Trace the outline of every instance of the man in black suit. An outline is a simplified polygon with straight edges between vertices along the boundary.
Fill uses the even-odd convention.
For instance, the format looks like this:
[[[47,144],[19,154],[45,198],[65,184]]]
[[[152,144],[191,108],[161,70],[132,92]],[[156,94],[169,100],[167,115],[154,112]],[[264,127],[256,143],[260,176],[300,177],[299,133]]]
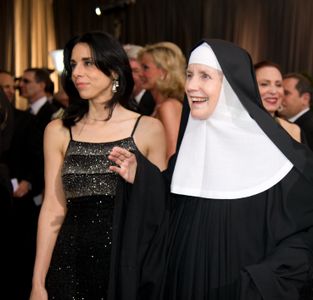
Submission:
[[[30,113],[34,115],[36,120],[37,126],[40,132],[41,138],[43,140],[44,131],[46,126],[53,118],[54,113],[58,110],[53,104],[49,103],[46,92],[46,88],[51,82],[50,73],[44,68],[27,68],[24,72],[20,80],[19,87],[21,96],[22,96],[28,100]],[[36,185],[43,185],[44,179],[43,169],[44,171],[43,164],[38,170],[38,176],[36,176],[37,180]],[[37,205],[40,205],[42,200],[42,193],[40,193],[34,197],[34,200]]]
[[[13,136],[10,147],[10,150],[8,154],[8,159],[10,170],[10,175],[14,182],[14,197],[23,197],[27,195],[32,188],[34,175],[32,173],[37,160],[43,160],[41,153],[41,141],[40,133],[37,127],[35,117],[29,113],[15,108],[13,104],[15,95],[14,84],[14,77],[8,72],[0,69],[0,86],[2,87],[5,94],[12,107],[14,124],[13,131]]]
[[[13,121],[12,138],[8,149],[5,156],[9,174],[13,189],[11,224],[10,228],[12,235],[12,242],[11,255],[14,257],[11,268],[16,270],[14,280],[16,287],[13,292],[12,299],[27,299],[30,293],[33,265],[34,264],[38,209],[33,201],[33,197],[42,192],[43,184],[36,180],[38,176],[42,176],[43,157],[42,152],[42,141],[41,134],[36,123],[35,117],[28,112],[22,111],[17,109],[13,106],[15,93],[13,76],[8,72],[0,70],[0,85],[6,95],[6,100],[9,102],[13,112]]]
[[[143,89],[142,84],[142,68],[140,63],[138,60],[138,54],[143,47],[136,45],[128,44],[124,45],[124,49],[128,57],[132,71],[134,82],[134,87],[132,97],[129,104],[128,103],[128,108],[141,114],[146,115],[150,115],[154,112],[155,102],[152,95],[151,95],[150,91]]]
[[[13,132],[13,116],[11,107],[1,85],[1,73],[0,76],[0,226],[1,248],[0,263],[1,267],[0,271],[2,292],[6,292],[12,294],[13,285],[11,284],[14,280],[12,269],[12,264],[13,262],[11,254],[12,250],[11,243],[12,245],[12,230],[11,232],[12,224],[11,220],[12,218],[12,186],[10,180],[9,172],[7,163],[6,154],[10,146]]]
[[[312,105],[312,100],[313,88],[311,83],[306,77],[301,74],[297,73],[290,73],[283,76],[283,85],[285,93],[284,98],[282,104],[282,108],[279,114],[290,121],[299,125],[305,136],[308,145],[313,151],[313,113],[312,108],[309,107]]]
[[[49,103],[46,92],[46,87],[51,84],[51,81],[49,73],[46,69],[42,68],[27,68],[24,72],[19,85],[21,96],[25,97],[28,101],[30,108],[30,112],[35,115],[43,135],[44,130],[46,126],[52,119],[53,115],[57,110],[57,109],[53,104]]]

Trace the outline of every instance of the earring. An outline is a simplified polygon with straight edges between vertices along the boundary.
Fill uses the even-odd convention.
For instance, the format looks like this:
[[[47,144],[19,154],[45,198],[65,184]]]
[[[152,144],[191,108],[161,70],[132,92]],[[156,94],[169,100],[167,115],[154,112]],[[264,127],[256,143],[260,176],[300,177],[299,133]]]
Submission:
[[[119,83],[118,79],[113,79],[112,86],[112,93],[116,93],[117,91],[118,86],[119,88]]]

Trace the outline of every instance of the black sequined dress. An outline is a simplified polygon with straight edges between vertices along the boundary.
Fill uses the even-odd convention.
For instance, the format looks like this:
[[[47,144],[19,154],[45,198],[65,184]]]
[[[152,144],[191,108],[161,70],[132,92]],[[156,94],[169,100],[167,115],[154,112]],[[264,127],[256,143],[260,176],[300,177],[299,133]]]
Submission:
[[[50,299],[59,300],[98,300],[107,299],[107,293],[110,271],[112,235],[112,227],[115,195],[119,176],[108,169],[111,163],[107,157],[109,151],[115,146],[123,147],[133,152],[137,150],[133,138],[133,134],[138,123],[139,118],[130,137],[118,141],[103,143],[93,143],[76,141],[71,138],[65,157],[62,173],[63,184],[66,197],[68,210],[65,219],[58,236],[46,280],[46,287]]]

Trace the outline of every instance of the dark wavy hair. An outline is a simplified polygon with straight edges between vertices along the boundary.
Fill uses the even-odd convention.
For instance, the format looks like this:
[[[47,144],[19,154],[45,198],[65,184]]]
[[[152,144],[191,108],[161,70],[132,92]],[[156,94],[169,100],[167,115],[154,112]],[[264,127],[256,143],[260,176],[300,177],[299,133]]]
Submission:
[[[308,93],[310,96],[310,102],[312,105],[313,92],[313,88],[312,84],[309,79],[309,78],[304,75],[300,73],[294,73],[296,72],[292,73],[284,74],[283,79],[293,78],[297,80],[298,81],[295,86],[295,87],[299,93],[300,97],[301,96],[305,93]]]
[[[1,154],[7,150],[8,150],[13,134],[13,122],[14,124],[13,115],[13,110],[12,106],[9,101],[9,100],[1,87],[0,88],[0,162],[1,160]]]
[[[89,32],[82,35],[76,36],[69,40],[65,46],[64,51],[64,70],[62,76],[62,84],[65,91],[69,98],[69,105],[64,114],[63,119],[63,126],[70,127],[80,120],[88,111],[88,101],[81,98],[72,81],[72,76],[71,57],[73,48],[79,43],[85,43],[90,47],[93,59],[97,68],[103,72],[107,76],[113,78],[112,74],[114,73],[118,75],[119,86],[116,93],[114,93],[112,99],[104,107],[109,109],[108,121],[117,102],[126,107],[132,92],[134,83],[128,58],[121,44],[114,38],[110,34],[102,32]]]
[[[267,60],[264,60],[259,62],[255,64],[254,63],[254,67],[255,71],[256,71],[261,68],[266,67],[273,67],[277,69],[281,74],[282,72],[280,65],[271,61]]]

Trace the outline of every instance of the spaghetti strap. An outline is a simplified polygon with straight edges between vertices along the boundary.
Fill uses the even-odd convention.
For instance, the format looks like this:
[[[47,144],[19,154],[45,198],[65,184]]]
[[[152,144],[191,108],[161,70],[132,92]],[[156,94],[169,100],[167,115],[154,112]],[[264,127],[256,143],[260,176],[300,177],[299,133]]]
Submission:
[[[140,115],[137,119],[131,134],[131,136],[132,138],[134,134],[136,129],[139,122],[139,121],[143,115]]]
[[[72,134],[71,127],[69,127],[70,139],[71,140],[73,140]]]

